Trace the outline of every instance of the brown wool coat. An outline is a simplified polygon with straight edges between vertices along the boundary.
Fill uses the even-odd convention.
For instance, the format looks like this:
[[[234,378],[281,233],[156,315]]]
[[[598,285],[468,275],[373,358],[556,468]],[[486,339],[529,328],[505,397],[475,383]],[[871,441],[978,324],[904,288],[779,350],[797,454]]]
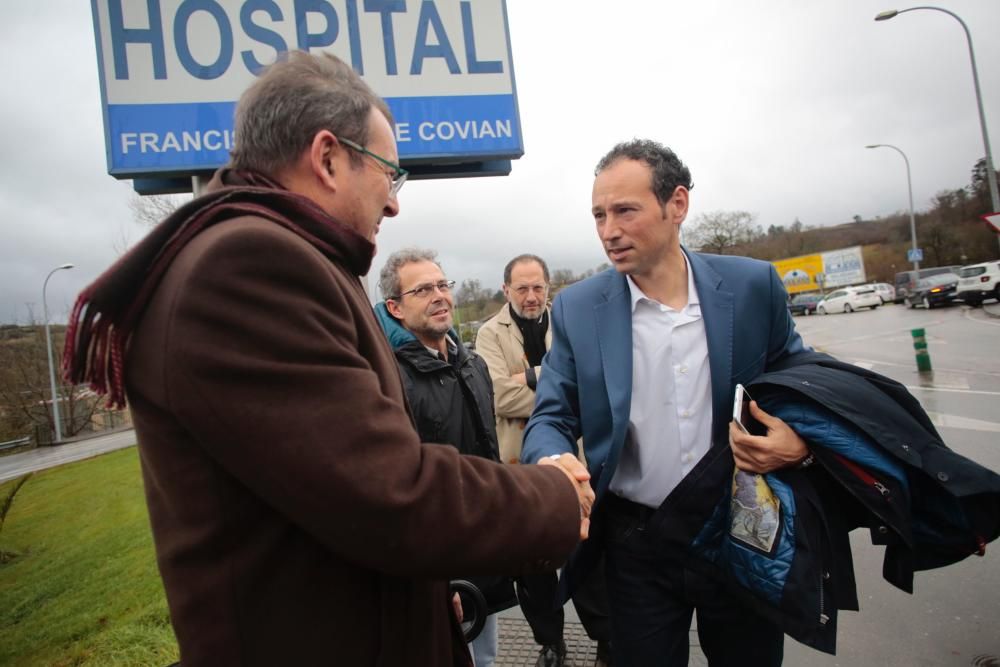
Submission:
[[[480,458],[460,456],[452,446],[421,445],[406,410],[397,365],[357,277],[293,233],[259,218],[240,218],[213,226],[195,237],[176,258],[153,295],[129,346],[125,382],[133,413],[158,560],[184,667],[207,665],[467,665],[470,660],[450,611],[446,580],[456,572],[472,575],[550,570],[563,562],[577,541],[579,508],[572,487],[555,467],[498,465]]]

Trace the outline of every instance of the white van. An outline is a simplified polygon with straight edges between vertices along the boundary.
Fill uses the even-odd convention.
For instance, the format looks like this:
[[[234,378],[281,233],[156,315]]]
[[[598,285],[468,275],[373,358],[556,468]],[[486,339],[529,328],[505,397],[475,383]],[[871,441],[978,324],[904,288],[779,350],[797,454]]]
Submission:
[[[983,300],[991,298],[1000,300],[1000,262],[993,261],[961,267],[957,272],[960,279],[957,286],[956,299],[973,306],[978,306]]]

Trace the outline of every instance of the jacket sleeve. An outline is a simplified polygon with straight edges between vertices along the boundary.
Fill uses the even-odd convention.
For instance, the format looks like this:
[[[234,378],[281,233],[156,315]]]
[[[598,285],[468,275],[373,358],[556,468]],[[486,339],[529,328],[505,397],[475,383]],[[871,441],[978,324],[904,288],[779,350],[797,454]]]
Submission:
[[[379,331],[360,283],[295,236],[269,223],[227,235],[190,260],[186,283],[174,294],[162,349],[170,360],[164,388],[169,409],[218,466],[218,474],[236,478],[255,503],[262,503],[345,559],[394,575],[445,578],[457,572],[480,574],[552,568],[564,560],[579,539],[579,507],[575,491],[556,468],[500,465],[477,457],[463,457],[451,446],[421,445],[403,406],[394,359]]]
[[[767,354],[767,366],[807,350],[795,328],[794,321],[787,306],[787,294],[783,284],[773,265],[769,265],[771,325]]]
[[[521,459],[521,463],[535,463],[544,456],[567,453],[577,456],[577,441],[581,434],[576,364],[572,348],[566,332],[563,314],[563,300],[558,295],[553,304],[551,313],[552,345],[543,362],[544,372],[539,376],[535,408],[525,430]]]
[[[501,340],[502,333],[494,322],[483,326],[476,338],[476,350],[487,363],[494,390],[496,416],[500,418],[518,418],[527,419],[531,415],[535,402],[535,392],[526,385],[515,381],[505,359],[503,347]],[[523,371],[528,367],[525,360]],[[523,349],[519,352],[523,358]]]

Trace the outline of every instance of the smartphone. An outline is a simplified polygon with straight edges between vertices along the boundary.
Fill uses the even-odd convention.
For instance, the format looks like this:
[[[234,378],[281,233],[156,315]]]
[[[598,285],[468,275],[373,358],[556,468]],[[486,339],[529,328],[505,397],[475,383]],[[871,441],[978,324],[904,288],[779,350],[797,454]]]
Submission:
[[[735,390],[733,413],[733,419],[741,430],[750,435],[766,435],[766,428],[750,414],[750,403],[752,399],[742,384],[737,384]]]

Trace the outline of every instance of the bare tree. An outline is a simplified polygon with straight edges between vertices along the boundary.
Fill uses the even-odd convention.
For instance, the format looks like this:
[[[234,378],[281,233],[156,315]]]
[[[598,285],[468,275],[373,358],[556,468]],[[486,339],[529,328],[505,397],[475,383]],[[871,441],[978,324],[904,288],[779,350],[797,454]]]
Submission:
[[[746,211],[720,211],[699,214],[695,220],[693,228],[689,229],[685,235],[688,244],[703,251],[718,254],[726,254],[726,251],[740,245],[751,243],[762,235],[756,223],[756,216]]]
[[[47,357],[43,327],[37,324],[25,327],[14,327],[4,331],[0,343],[0,441],[33,435],[40,441],[47,442],[54,429]],[[56,389],[60,407],[62,432],[69,437],[91,428],[93,417],[99,408],[97,397],[90,390],[65,384],[59,377]],[[65,336],[64,327],[52,327],[54,351],[60,350]]]
[[[571,284],[579,279],[574,274],[572,270],[566,269],[556,269],[552,272],[551,283],[555,286],[563,286]]]
[[[154,227],[185,203],[191,199],[191,195],[141,195],[135,194],[129,202],[129,206],[136,221],[140,224],[147,227]]]

